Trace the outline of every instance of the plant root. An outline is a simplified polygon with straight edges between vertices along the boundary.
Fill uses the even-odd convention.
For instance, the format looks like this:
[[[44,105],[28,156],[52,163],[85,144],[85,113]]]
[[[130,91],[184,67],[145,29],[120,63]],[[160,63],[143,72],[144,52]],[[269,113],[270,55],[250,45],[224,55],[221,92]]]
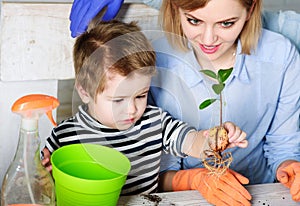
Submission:
[[[212,150],[205,150],[204,152],[207,158],[203,160],[203,164],[210,172],[210,174],[215,175],[218,177],[219,177],[224,174],[229,167],[233,160],[233,158],[231,152],[226,152],[222,154],[220,152],[216,152]]]
[[[210,129],[209,131],[208,140],[208,144],[210,148],[210,149],[204,151],[204,154],[205,158],[201,161],[203,161],[203,165],[210,171],[210,173],[219,177],[226,172],[233,160],[232,154],[229,152],[223,152],[229,144],[229,140],[227,132],[223,126],[217,126],[215,127]]]

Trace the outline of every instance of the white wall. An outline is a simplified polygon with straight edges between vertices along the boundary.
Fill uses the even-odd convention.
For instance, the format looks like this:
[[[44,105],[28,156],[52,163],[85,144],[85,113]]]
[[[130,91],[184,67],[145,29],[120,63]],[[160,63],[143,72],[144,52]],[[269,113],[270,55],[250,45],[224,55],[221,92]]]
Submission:
[[[0,0],[1,17],[0,22],[0,92],[0,180],[0,185],[2,185],[3,178],[8,167],[15,153],[19,137],[20,117],[11,112],[11,106],[17,99],[28,94],[41,93],[57,97],[57,88],[58,80],[52,76],[54,68],[49,68],[49,64],[45,61],[49,54],[49,47],[53,45],[53,41],[49,41],[48,46],[44,47],[39,46],[41,42],[46,42],[51,39],[45,33],[41,33],[45,27],[37,27],[36,22],[41,19],[40,16],[26,13],[27,10],[20,10],[6,9],[5,3]],[[39,128],[42,143],[53,127],[44,114],[41,119]],[[33,18],[32,21],[27,21],[29,16]],[[47,37],[39,41],[36,40],[41,37]],[[26,35],[31,37],[29,39],[24,38]],[[18,63],[16,59],[22,59]],[[66,11],[66,19],[68,12]],[[39,51],[35,53],[31,51]]]

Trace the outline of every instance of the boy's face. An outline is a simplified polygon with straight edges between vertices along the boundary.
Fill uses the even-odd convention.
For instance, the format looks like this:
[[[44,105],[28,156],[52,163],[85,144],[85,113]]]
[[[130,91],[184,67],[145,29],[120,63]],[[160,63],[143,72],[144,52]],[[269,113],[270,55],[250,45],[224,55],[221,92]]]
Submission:
[[[104,125],[108,127],[117,129],[121,130],[125,130],[129,128],[134,125],[136,121],[140,119],[144,112],[147,104],[147,100],[149,88],[150,88],[151,76],[142,75],[135,73],[129,77],[116,74],[108,75],[107,82],[104,91],[96,95],[96,102],[91,97],[88,103],[88,111],[91,116],[96,119]]]

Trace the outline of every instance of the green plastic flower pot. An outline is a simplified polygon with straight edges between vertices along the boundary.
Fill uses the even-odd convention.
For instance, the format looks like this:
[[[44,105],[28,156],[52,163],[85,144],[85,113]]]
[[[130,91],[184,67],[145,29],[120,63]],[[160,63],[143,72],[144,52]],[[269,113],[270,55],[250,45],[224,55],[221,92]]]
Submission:
[[[114,149],[100,145],[90,144],[74,144],[72,145],[64,146],[54,151],[51,157],[52,168],[52,172],[55,182],[56,198],[57,206],[96,206],[103,205],[108,206],[117,204],[121,190],[126,180],[127,175],[131,167],[130,162],[126,156]]]

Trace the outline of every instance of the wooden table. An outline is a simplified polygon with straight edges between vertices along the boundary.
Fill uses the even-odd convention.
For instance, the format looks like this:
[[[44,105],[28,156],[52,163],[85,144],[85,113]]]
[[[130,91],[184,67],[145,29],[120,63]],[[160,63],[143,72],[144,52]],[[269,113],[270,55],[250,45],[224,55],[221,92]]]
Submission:
[[[146,196],[140,195],[124,197],[120,197],[118,204],[118,206],[211,206],[200,194],[198,191],[182,191],[180,192],[176,192],[158,193],[151,195]],[[296,206],[296,205],[300,206],[300,202],[294,202],[291,198],[289,191],[289,189],[285,188],[282,184],[278,183],[273,183],[271,184],[267,184],[251,185],[246,187],[252,196],[252,202],[251,200],[253,206]],[[161,198],[161,201],[157,200]]]

